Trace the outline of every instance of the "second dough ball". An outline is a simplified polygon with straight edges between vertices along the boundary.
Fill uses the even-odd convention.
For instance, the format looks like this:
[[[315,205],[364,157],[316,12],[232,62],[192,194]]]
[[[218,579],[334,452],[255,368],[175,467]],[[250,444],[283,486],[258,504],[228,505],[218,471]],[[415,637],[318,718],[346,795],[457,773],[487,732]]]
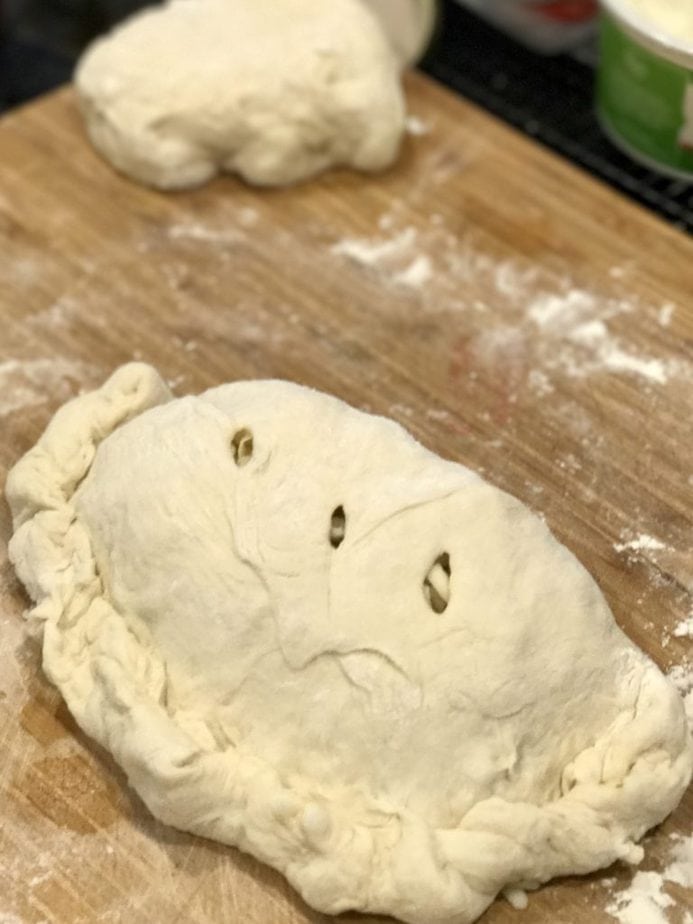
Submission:
[[[367,171],[383,170],[395,160],[404,128],[405,107],[400,83],[398,62],[373,14],[358,0],[175,0],[137,15],[89,48],[77,68],[76,85],[90,138],[99,151],[119,170],[142,183],[164,189],[178,189],[200,185],[222,171],[235,172],[253,184],[273,186],[302,181],[332,166],[343,165]]]

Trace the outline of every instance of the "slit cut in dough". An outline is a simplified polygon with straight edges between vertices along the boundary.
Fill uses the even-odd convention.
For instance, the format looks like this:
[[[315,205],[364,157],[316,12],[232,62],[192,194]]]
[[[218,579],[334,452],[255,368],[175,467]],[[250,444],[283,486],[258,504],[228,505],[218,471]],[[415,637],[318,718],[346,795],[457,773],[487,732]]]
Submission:
[[[8,477],[7,494],[15,520],[10,556],[35,605],[29,616],[43,638],[43,666],[82,728],[115,756],[154,815],[177,827],[237,846],[280,870],[313,907],[332,914],[351,909],[392,915],[412,924],[468,924],[502,892],[513,897],[554,877],[591,872],[620,859],[637,864],[644,854],[637,841],[675,808],[691,778],[693,750],[682,701],[658,668],[619,630],[596,583],[537,516],[469,470],[430,453],[394,422],[360,412],[332,397],[286,382],[238,382],[176,401],[153,368],[135,363],[119,369],[104,386],[67,404]],[[429,584],[445,607],[431,607],[421,584],[431,569]]]

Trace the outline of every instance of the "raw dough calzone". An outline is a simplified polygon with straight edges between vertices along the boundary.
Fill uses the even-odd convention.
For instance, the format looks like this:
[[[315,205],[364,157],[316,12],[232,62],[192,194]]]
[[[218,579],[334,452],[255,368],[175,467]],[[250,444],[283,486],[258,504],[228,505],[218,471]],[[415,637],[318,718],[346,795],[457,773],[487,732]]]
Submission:
[[[692,777],[693,749],[680,698],[655,665],[620,632],[594,580],[530,510],[465,468],[431,454],[394,422],[354,410],[337,399],[283,381],[239,382],[175,401],[152,367],[125,365],[98,391],[77,398],[60,410],[38,443],[11,471],[6,488],[14,519],[11,559],[35,603],[30,618],[42,624],[44,669],[85,731],[112,752],[151,811],[166,823],[242,848],[281,871],[313,907],[332,914],[351,909],[391,914],[413,924],[465,924],[480,915],[500,891],[535,887],[555,876],[589,872],[621,859],[637,863],[643,855],[636,841],[675,807]]]

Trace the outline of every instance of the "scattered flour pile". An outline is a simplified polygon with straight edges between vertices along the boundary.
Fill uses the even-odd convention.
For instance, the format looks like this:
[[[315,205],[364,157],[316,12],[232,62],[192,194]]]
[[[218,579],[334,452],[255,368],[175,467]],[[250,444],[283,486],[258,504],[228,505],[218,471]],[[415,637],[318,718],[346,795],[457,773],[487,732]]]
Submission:
[[[499,259],[477,247],[472,241],[449,232],[441,215],[430,215],[429,227],[419,228],[398,221],[396,209],[380,216],[377,234],[365,237],[349,237],[338,240],[329,247],[332,256],[342,259],[388,291],[408,289],[418,299],[418,310],[430,317],[443,316],[451,323],[465,313],[467,330],[472,322],[477,329],[468,347],[483,364],[504,368],[519,362],[526,367],[525,385],[538,397],[552,394],[557,376],[583,380],[595,375],[614,374],[640,379],[647,386],[666,386],[671,380],[693,381],[693,364],[683,359],[650,355],[631,342],[623,316],[648,311],[661,329],[670,325],[676,307],[670,303],[646,308],[636,296],[620,297],[599,295],[575,284],[573,278],[557,275],[536,263],[525,265],[514,259]]]
[[[664,880],[663,875],[655,872],[645,872],[639,871],[635,875],[630,886],[614,896],[613,901],[607,907],[606,911],[624,924],[668,924],[668,919],[663,910],[673,905],[674,901],[668,894],[663,891]]]
[[[0,362],[0,418],[19,410],[44,403],[48,401],[65,401],[74,394],[76,384],[82,385],[91,383],[95,377],[94,370],[84,363],[71,361],[61,357],[28,360],[10,359]]]
[[[645,534],[640,534],[634,539],[614,544],[614,550],[618,552],[628,552],[657,551],[666,549],[668,547],[662,541],[652,536]]]
[[[424,253],[412,252],[418,237],[416,229],[409,227],[390,239],[344,239],[332,246],[331,252],[336,255],[345,257],[363,267],[388,271],[393,284],[413,288],[421,288],[430,280],[433,274],[431,257]]]
[[[607,907],[606,911],[623,924],[669,924],[670,919],[665,910],[676,905],[675,899],[664,890],[665,883],[670,882],[689,888],[693,887],[693,836],[685,837],[673,835],[674,842],[668,864],[662,872],[646,871],[637,871],[630,885],[613,896],[613,900]],[[683,920],[685,924],[693,924],[693,914],[688,910]]]
[[[693,638],[693,610],[690,615],[679,622],[678,624],[674,629],[672,633],[674,637],[683,638]]]
[[[405,121],[405,127],[408,134],[415,137],[428,135],[431,130],[430,124],[419,117],[412,114],[407,117]]]
[[[528,316],[542,335],[565,341],[573,348],[558,353],[554,362],[572,377],[581,377],[598,372],[630,373],[656,384],[664,385],[678,370],[678,363],[635,354],[625,349],[618,339],[611,334],[607,322],[613,316],[633,310],[627,303],[601,303],[593,294],[578,288],[572,288],[563,294],[540,296],[528,307]]]

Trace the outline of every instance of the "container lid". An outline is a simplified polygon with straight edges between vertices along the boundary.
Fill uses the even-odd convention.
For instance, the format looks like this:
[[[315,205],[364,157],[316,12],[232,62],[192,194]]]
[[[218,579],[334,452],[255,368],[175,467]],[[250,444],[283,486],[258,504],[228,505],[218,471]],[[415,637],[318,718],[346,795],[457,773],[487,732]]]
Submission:
[[[438,17],[438,0],[362,0],[379,19],[402,66],[406,67],[414,64],[422,58],[428,48],[433,36]]]
[[[681,8],[676,7],[673,0],[668,0],[663,4],[658,0],[601,0],[602,6],[618,20],[634,38],[655,52],[668,58],[681,66],[689,68],[693,67],[693,39],[688,32],[690,21],[690,11],[684,7],[683,0]],[[686,23],[684,31],[680,33],[676,26]]]

